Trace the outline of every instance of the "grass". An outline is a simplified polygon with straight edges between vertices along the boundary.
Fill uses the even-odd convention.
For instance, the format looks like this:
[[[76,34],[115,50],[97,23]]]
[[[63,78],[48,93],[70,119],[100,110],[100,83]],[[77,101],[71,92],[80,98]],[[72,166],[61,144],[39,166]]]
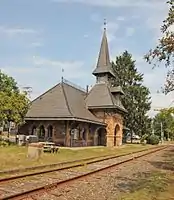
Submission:
[[[173,192],[174,185],[174,175],[170,175],[166,173],[158,172],[160,171],[155,171],[143,178],[144,177],[141,177],[128,193],[120,196],[123,196],[119,199],[122,200],[166,200],[174,199],[174,190]]]
[[[129,184],[130,186],[127,193],[123,193],[119,196],[121,196],[120,200],[170,200],[174,199],[174,150],[169,153],[164,155],[165,159],[161,162],[152,162],[152,163],[156,168],[153,172],[144,174],[139,174],[139,178],[138,176],[134,181]]]
[[[66,161],[74,160],[93,157],[98,156],[108,155],[111,154],[119,155],[145,149],[151,148],[153,147],[148,145],[132,144],[128,144],[130,145],[125,145],[119,148],[115,148],[99,147],[95,148],[79,149],[75,150],[67,149],[60,149],[60,152],[56,154],[42,153],[41,158],[38,160],[31,160],[27,158],[27,147],[10,146],[4,147],[0,147],[0,159],[1,163],[0,166],[0,170],[7,170],[17,168],[22,168],[36,166],[54,163]]]

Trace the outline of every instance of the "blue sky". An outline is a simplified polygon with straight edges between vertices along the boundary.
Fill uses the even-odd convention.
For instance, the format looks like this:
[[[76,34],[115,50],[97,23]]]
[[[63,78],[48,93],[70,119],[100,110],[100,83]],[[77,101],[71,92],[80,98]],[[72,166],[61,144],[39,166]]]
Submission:
[[[21,87],[29,86],[33,87],[31,96],[34,98],[60,81],[62,74],[62,67],[64,70],[63,76],[72,82],[84,87],[88,84],[92,86],[95,82],[95,78],[91,74],[96,64],[99,49],[102,35],[104,18],[107,18],[107,32],[111,59],[113,59],[125,50],[129,51],[137,61],[137,66],[140,72],[144,73],[144,84],[150,88],[152,95],[153,106],[159,107],[168,106],[171,102],[174,95],[164,96],[155,92],[163,85],[166,70],[163,68],[158,68],[152,71],[152,67],[144,62],[143,55],[152,47],[154,47],[160,35],[160,26],[167,13],[168,8],[163,0],[106,0],[37,0],[0,0],[0,69],[7,73],[15,78]]]

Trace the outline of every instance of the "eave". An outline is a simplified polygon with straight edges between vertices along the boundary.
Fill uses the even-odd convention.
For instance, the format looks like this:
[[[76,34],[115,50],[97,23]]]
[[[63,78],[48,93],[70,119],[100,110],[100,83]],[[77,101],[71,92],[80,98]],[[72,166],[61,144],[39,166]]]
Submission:
[[[26,116],[25,121],[33,121],[33,120],[37,121],[41,120],[46,121],[68,121],[66,120],[72,121],[76,121],[90,123],[100,125],[105,126],[108,124],[101,122],[92,120],[80,118],[70,117],[27,117]]]

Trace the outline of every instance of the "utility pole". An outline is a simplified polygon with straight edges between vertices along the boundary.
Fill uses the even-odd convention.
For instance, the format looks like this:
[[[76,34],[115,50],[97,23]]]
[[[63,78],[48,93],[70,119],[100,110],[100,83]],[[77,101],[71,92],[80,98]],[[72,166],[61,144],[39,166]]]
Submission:
[[[163,122],[160,122],[161,136],[161,143],[163,143],[164,139],[163,125]],[[161,111],[163,109],[154,109],[154,111]]]
[[[154,119],[152,117],[151,125],[152,131],[152,135],[154,135]]]
[[[163,144],[164,137],[163,128],[163,123],[162,122],[160,123],[161,127],[161,143]]]

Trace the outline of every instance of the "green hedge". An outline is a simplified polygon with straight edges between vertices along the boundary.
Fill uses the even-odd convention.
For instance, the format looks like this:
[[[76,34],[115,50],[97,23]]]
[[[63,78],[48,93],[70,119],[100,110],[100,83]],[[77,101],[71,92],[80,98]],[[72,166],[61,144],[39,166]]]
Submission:
[[[150,135],[152,136],[148,136],[147,139],[147,143],[150,144],[155,145],[159,144],[160,140],[158,136],[154,135]]]

